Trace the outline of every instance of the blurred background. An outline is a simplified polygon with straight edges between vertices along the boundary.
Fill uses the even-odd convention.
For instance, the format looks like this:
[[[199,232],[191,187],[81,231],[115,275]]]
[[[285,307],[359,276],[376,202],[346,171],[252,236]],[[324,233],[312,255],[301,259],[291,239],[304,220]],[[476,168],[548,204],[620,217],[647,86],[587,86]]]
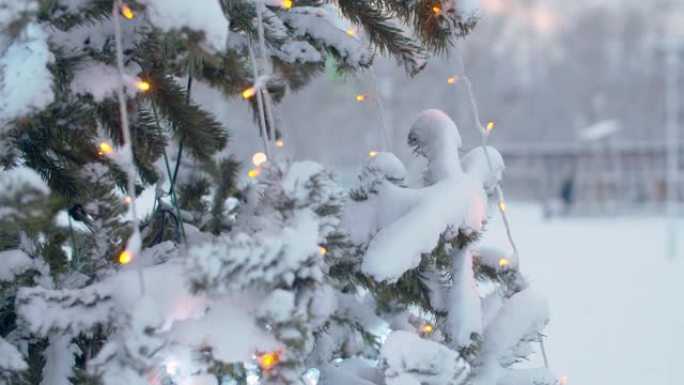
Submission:
[[[276,156],[317,160],[332,169],[343,183],[351,185],[370,150],[385,151],[384,131],[390,136],[390,149],[404,161],[417,183],[424,163],[412,155],[405,138],[416,115],[425,108],[443,109],[458,123],[466,150],[481,144],[466,87],[460,73],[459,57],[470,79],[483,123],[496,123],[489,142],[501,151],[508,166],[504,181],[513,228],[521,253],[522,268],[529,276],[533,287],[547,295],[553,315],[548,329],[547,348],[551,366],[571,384],[669,385],[682,383],[679,368],[684,365],[684,247],[684,223],[680,223],[680,142],[684,77],[684,0],[481,0],[482,18],[474,32],[450,55],[431,59],[423,72],[411,79],[394,62],[378,57],[374,69],[343,79],[330,70],[302,91],[289,95],[275,113],[285,143]],[[252,155],[261,149],[258,132],[243,100],[227,101],[205,89],[195,95],[214,104],[214,111],[246,146],[229,149],[248,166]],[[492,216],[484,241],[508,247],[498,216]],[[540,365],[539,358],[528,365]]]
[[[369,150],[383,150],[383,126],[391,133],[393,151],[410,164],[411,153],[404,142],[414,117],[425,108],[441,108],[459,124],[466,148],[479,145],[479,133],[474,124],[468,95],[460,75],[459,60],[463,61],[467,75],[471,80],[483,123],[494,121],[496,126],[490,142],[503,152],[507,164],[506,191],[513,198],[542,202],[548,215],[557,214],[559,210],[588,213],[662,209],[667,197],[667,112],[678,118],[679,111],[667,103],[667,78],[679,75],[680,69],[668,65],[667,56],[684,50],[684,2],[679,0],[481,0],[482,19],[472,34],[449,55],[432,58],[423,72],[411,79],[392,61],[378,57],[373,69],[346,78],[338,77],[332,69],[303,90],[289,95],[275,114],[287,144],[283,152],[293,156],[318,160],[335,169],[341,179],[353,177]],[[241,139],[252,138],[255,148],[232,149],[246,162],[258,146],[257,129],[242,100],[227,103],[211,93],[206,100],[217,100],[215,110]],[[346,151],[331,151],[343,145]],[[366,97],[360,102],[356,100],[357,94]]]

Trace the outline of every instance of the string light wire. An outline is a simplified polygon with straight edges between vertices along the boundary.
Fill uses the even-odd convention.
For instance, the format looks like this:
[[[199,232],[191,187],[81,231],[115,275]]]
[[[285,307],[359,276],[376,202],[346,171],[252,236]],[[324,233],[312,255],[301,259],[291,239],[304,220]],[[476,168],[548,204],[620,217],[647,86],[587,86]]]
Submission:
[[[141,236],[139,230],[139,221],[137,215],[136,192],[135,188],[136,172],[133,165],[133,154],[131,137],[124,91],[124,86],[126,79],[124,68],[122,34],[121,27],[121,23],[119,11],[124,5],[122,0],[113,0],[113,5],[112,14],[114,23],[115,35],[116,57],[117,68],[119,73],[120,81],[116,89],[119,106],[123,143],[121,150],[124,159],[123,164],[127,178],[127,192],[131,199],[130,207],[131,217],[131,225],[132,233],[127,244],[127,248],[131,247],[130,253],[135,256],[140,256],[141,246]],[[145,288],[141,263],[137,263],[139,277],[141,288],[141,293],[145,293]]]
[[[493,165],[487,147],[487,142],[491,129],[487,129],[481,122],[479,110],[474,94],[471,82],[465,71],[465,67],[462,56],[457,48],[456,53],[458,68],[459,78],[464,83],[475,123],[481,134],[482,139],[481,146],[485,156],[490,173],[494,173]],[[518,269],[520,265],[517,246],[512,235],[511,225],[508,219],[506,211],[507,211],[503,191],[498,180],[495,187],[498,201],[498,207],[506,232],[509,243],[513,251],[514,258],[516,258]],[[545,368],[549,368],[548,359],[544,345],[543,336],[540,332],[538,336]],[[491,122],[486,126],[493,128]]]

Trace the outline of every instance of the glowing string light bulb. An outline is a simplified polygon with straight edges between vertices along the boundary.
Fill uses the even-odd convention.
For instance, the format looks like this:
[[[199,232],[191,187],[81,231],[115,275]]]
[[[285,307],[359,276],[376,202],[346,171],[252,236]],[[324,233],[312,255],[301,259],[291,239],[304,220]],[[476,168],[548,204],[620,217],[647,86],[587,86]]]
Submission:
[[[256,178],[260,173],[261,172],[259,168],[257,168],[249,170],[248,175],[251,178]]]
[[[362,102],[367,100],[368,98],[368,96],[361,94],[359,94],[355,96],[355,100],[358,102]]]
[[[496,124],[492,121],[491,121],[487,123],[486,128],[487,133],[489,133],[494,129],[495,125]]]
[[[369,150],[368,156],[372,158],[376,157],[378,155],[378,151],[372,150],[370,152]]]
[[[252,87],[246,88],[248,89],[243,90],[242,94],[241,94],[244,99],[248,99],[252,97],[256,94],[256,88]]]
[[[256,152],[252,157],[252,163],[257,167],[258,167],[262,164],[268,160],[268,158],[266,154],[262,152]]]
[[[111,145],[109,143],[105,142],[100,142],[98,146],[100,156],[101,155],[109,155],[113,154],[113,149]]]
[[[293,5],[293,1],[291,0],[282,0],[280,4],[281,4],[282,7],[286,9],[290,9]]]
[[[136,88],[140,91],[145,92],[150,90],[151,89],[151,85],[149,82],[142,80],[141,80],[136,83]]]
[[[319,246],[319,251],[321,255],[325,256],[328,252],[328,251],[325,247],[321,246]]]
[[[345,33],[350,36],[355,36],[356,34],[356,30],[352,28],[350,28],[346,30]]]
[[[129,250],[125,250],[120,253],[118,260],[120,264],[125,265],[129,264],[132,260],[132,255]]]
[[[279,148],[283,148],[285,144],[283,140],[281,139],[280,139],[275,142],[275,146]]]
[[[132,198],[129,196],[125,196],[124,199],[124,203],[128,205],[129,204],[132,202]]]
[[[125,18],[129,20],[133,19],[135,15],[134,16],[134,12],[131,9],[127,4],[123,4],[121,7],[121,13],[123,16]]]
[[[501,258],[498,263],[499,267],[506,267],[510,265],[510,261],[509,260],[505,258]]]
[[[165,370],[168,375],[173,376],[177,374],[178,372],[179,366],[178,362],[174,361],[168,361],[165,365]]]
[[[447,79],[447,83],[450,84],[456,84],[454,83],[458,82],[459,78],[456,76],[452,76]]]
[[[434,326],[430,324],[426,324],[422,327],[421,331],[425,334],[431,334],[433,331],[434,333]]]
[[[566,385],[568,381],[568,376],[564,375],[560,377],[559,380],[558,384],[561,385]]]
[[[505,212],[506,212],[507,208],[507,206],[505,202],[504,201],[500,201],[498,205],[500,211]]]
[[[432,9],[435,14],[435,15],[439,15],[440,14],[442,10],[441,6],[437,5],[435,6],[433,6]]]
[[[258,357],[258,363],[261,368],[268,371],[276,366],[280,363],[280,358],[278,352],[271,352],[263,354]]]

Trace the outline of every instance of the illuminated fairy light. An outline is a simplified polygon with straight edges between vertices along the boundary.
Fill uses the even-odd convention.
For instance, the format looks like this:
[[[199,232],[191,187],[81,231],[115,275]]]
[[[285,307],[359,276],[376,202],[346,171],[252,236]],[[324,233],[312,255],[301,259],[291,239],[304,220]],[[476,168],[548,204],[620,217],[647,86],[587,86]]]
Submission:
[[[434,326],[430,324],[425,324],[422,328],[421,332],[422,331],[425,334],[430,334],[434,332]]]
[[[498,263],[499,267],[506,267],[510,265],[510,261],[509,260],[505,258],[501,258]]]
[[[283,140],[281,139],[280,139],[275,142],[275,146],[279,148],[283,148],[285,144]]]
[[[346,30],[345,33],[350,36],[356,36],[357,33],[355,29],[351,28],[350,28]]]
[[[437,5],[438,6],[433,6],[432,9],[435,14],[435,15],[439,15],[440,14],[442,10],[441,6]]]
[[[130,251],[129,250],[125,250],[120,253],[118,260],[120,264],[125,265],[129,264],[132,260],[132,255]]]
[[[256,178],[261,172],[260,168],[257,168],[249,170],[248,175],[251,178]]]
[[[458,82],[459,78],[456,76],[452,76],[447,79],[447,83],[450,84],[454,84]]]
[[[367,100],[368,98],[368,96],[367,95],[359,94],[355,96],[355,100],[358,102],[363,102]]]
[[[558,384],[561,385],[566,385],[568,381],[568,376],[564,375],[560,377],[559,380]]]
[[[168,375],[173,376],[177,374],[179,370],[179,366],[178,362],[174,361],[168,361],[165,365],[165,370]]]
[[[369,150],[368,156],[372,158],[376,157],[378,155],[378,151],[372,150],[370,152]]]
[[[498,205],[498,206],[502,213],[507,211],[507,206],[505,202],[504,201],[500,201]]]
[[[319,252],[320,254],[325,256],[328,252],[328,251],[325,247],[321,246],[319,246]]]
[[[129,204],[132,202],[132,198],[129,196],[125,196],[124,199],[124,203],[128,205]]]
[[[495,125],[496,124],[492,121],[489,121],[486,126],[486,130],[488,133],[492,131],[494,129]]]
[[[256,88],[252,87],[250,87],[242,91],[242,97],[245,99],[249,99],[255,95],[256,93]]]
[[[268,371],[276,366],[280,363],[280,358],[278,352],[272,352],[263,354],[258,357],[258,363],[260,367],[264,370]]]
[[[266,154],[262,152],[256,152],[252,157],[252,163],[257,167],[261,166],[262,164],[268,160],[268,158]]]
[[[131,9],[127,4],[123,4],[121,8],[121,13],[123,16],[125,18],[129,20],[133,19],[135,15],[134,16],[134,12]]]
[[[145,92],[150,90],[151,89],[151,85],[149,82],[142,80],[141,80],[136,83],[136,88],[140,91]]]
[[[108,143],[106,142],[102,142],[98,144],[99,152],[102,155],[111,155],[113,154],[113,150],[112,146]]]
[[[293,5],[293,1],[291,0],[282,0],[281,2],[281,6],[286,9],[290,9]]]

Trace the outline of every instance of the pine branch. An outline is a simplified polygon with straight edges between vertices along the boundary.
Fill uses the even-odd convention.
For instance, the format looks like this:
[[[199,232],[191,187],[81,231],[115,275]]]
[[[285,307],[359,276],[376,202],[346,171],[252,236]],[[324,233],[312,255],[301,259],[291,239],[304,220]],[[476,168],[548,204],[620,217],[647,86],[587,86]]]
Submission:
[[[389,53],[394,56],[398,62],[402,63],[409,74],[414,75],[424,68],[427,58],[426,54],[421,46],[403,33],[402,29],[395,25],[392,21],[392,17],[375,4],[376,2],[361,0],[339,0],[341,12],[355,24],[359,24],[363,26],[367,33],[372,44],[376,45],[383,53]]]

